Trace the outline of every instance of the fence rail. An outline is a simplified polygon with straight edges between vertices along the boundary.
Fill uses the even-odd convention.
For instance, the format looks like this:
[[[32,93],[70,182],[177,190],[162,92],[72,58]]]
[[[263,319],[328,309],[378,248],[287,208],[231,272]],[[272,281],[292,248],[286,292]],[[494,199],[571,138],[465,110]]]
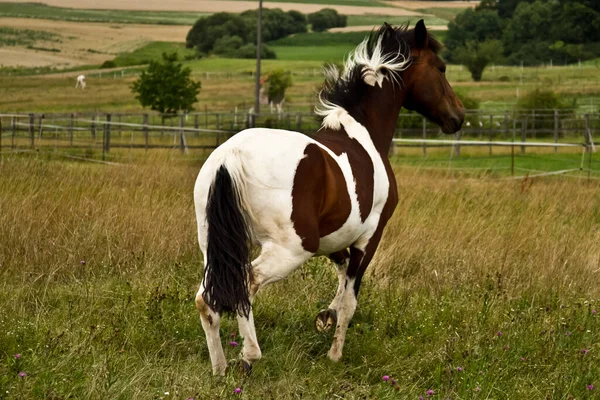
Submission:
[[[5,148],[17,149],[43,147],[90,149],[102,149],[104,154],[115,148],[146,149],[178,149],[183,152],[193,149],[212,150],[243,128],[258,126],[293,130],[308,133],[315,133],[320,127],[321,119],[313,113],[299,112],[276,114],[265,113],[258,115],[236,111],[230,112],[206,112],[172,115],[161,115],[154,113],[12,113],[0,114],[0,149]],[[600,112],[578,115],[572,110],[530,110],[518,112],[497,112],[467,111],[463,129],[456,134],[455,155],[460,156],[461,147],[470,146],[488,147],[489,154],[493,153],[493,148],[509,141],[523,143],[520,147],[521,153],[525,153],[529,143],[543,141],[552,143],[555,152],[571,143],[593,146],[594,133],[600,129]],[[399,116],[395,135],[397,139],[421,139],[419,143],[408,140],[396,140],[394,145],[402,147],[421,147],[427,156],[427,148],[451,145],[449,141],[431,142],[442,135],[438,127],[417,114],[403,113]]]

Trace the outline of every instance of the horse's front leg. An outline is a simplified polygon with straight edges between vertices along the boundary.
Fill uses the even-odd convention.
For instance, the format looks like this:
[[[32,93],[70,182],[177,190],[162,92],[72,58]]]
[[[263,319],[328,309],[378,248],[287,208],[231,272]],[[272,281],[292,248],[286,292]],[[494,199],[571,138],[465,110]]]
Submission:
[[[366,245],[353,247],[350,248],[350,258],[344,282],[343,292],[340,297],[337,312],[337,323],[332,345],[328,353],[328,357],[333,361],[337,361],[341,358],[347,330],[349,323],[353,316],[356,309],[358,292],[363,275],[371,260],[374,254],[381,237],[381,231],[379,230],[371,237]]]
[[[336,270],[338,278],[338,286],[336,294],[334,298],[326,310],[324,309],[320,311],[315,320],[315,328],[320,332],[326,331],[337,325],[337,313],[344,289],[350,257],[350,254],[346,249],[329,255],[329,257],[336,265]]]

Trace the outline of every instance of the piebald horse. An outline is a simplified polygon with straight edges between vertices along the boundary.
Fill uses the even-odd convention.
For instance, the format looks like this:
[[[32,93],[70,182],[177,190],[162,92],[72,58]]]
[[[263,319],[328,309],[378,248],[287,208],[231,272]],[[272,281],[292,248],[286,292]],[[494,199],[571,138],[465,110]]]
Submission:
[[[387,157],[401,106],[416,111],[439,125],[444,133],[451,134],[460,129],[464,119],[464,109],[445,77],[445,65],[437,54],[441,46],[427,31],[422,20],[412,29],[385,24],[366,38],[348,57],[342,73],[333,67],[326,71],[326,81],[320,95],[317,111],[323,118],[321,130],[313,136],[291,131],[258,128],[243,130],[214,151],[200,170],[194,189],[194,196],[200,247],[204,257],[204,278],[196,297],[196,303],[206,337],[214,374],[224,374],[227,367],[219,332],[221,315],[225,312],[235,312],[243,339],[242,364],[247,371],[261,356],[252,313],[252,302],[261,287],[285,278],[312,256],[327,255],[337,264],[338,290],[329,307],[318,314],[315,323],[318,330],[323,331],[335,326],[335,333],[328,357],[334,361],[340,360],[348,326],[357,306],[357,296],[363,275],[374,255],[386,224],[399,201],[395,177]],[[250,261],[252,245],[260,246],[260,256]]]

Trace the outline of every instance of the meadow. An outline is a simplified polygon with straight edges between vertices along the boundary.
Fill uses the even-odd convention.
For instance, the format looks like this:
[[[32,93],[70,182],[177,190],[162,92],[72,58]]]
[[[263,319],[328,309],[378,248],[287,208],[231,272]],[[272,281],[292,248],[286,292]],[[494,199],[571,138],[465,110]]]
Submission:
[[[496,399],[596,398],[600,357],[599,289],[595,277],[600,269],[598,183],[551,177],[528,182],[499,180],[486,175],[457,177],[446,171],[427,170],[395,163],[401,200],[361,289],[358,308],[348,333],[344,356],[336,365],[326,358],[332,334],[317,334],[313,325],[315,315],[334,295],[336,280],[333,267],[324,259],[313,259],[285,281],[272,285],[260,293],[254,306],[257,332],[264,356],[248,378],[235,367],[239,348],[227,343],[240,340],[235,322],[227,317],[220,330],[232,368],[224,378],[212,378],[202,330],[193,299],[202,275],[191,193],[202,158],[165,151],[113,166],[72,161],[47,154],[0,154],[0,310],[0,392],[3,398],[197,398],[409,398]],[[381,380],[387,374],[397,383]]]

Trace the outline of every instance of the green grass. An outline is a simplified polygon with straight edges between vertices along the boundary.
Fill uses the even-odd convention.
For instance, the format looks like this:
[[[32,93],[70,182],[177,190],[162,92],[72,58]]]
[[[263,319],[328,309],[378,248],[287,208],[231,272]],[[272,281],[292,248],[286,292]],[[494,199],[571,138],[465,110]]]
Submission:
[[[164,42],[151,42],[129,53],[124,53],[120,54],[113,60],[116,67],[122,67],[147,64],[151,61],[157,61],[161,59],[163,53],[168,53],[177,52],[180,60],[184,60],[187,58],[194,57],[196,53],[194,49],[186,49],[184,43]]]
[[[366,14],[364,15],[348,15],[347,26],[379,26],[386,22],[392,25],[403,25],[409,23],[413,26],[419,19],[424,19],[426,26],[441,25],[445,26],[448,24],[448,20],[436,17],[410,16],[411,17],[373,15]]]
[[[99,10],[77,9],[48,6],[48,5],[37,3],[6,3],[0,2],[0,17],[27,18],[47,19],[80,22],[132,23],[145,24],[191,25],[198,19],[211,14],[192,12],[148,11],[114,10]]]
[[[60,35],[53,33],[44,31],[25,29],[18,29],[0,26],[0,46],[24,46],[33,45],[38,42],[60,42]]]
[[[466,9],[462,8],[437,8],[433,7],[431,8],[427,8],[416,10],[424,13],[425,14],[432,14],[439,18],[444,20],[449,21],[453,20],[457,14],[462,12]]]
[[[296,3],[312,4],[335,5],[362,6],[363,7],[394,7],[383,2],[372,0],[280,0],[264,0],[267,2],[273,2]]]
[[[330,62],[338,62],[348,55],[356,46],[344,45],[335,45],[333,46],[321,46],[317,47],[305,46],[274,46],[270,48],[276,52],[278,60],[295,60],[318,61],[323,63]]]
[[[2,155],[0,166],[0,311],[0,392],[3,398],[133,398],[146,399],[189,398],[400,398],[415,399],[433,389],[432,399],[521,399],[560,398],[595,399],[600,385],[600,291],[594,278],[600,254],[597,247],[600,207],[589,200],[597,196],[598,185],[561,178],[537,179],[533,185],[489,179],[450,179],[445,175],[396,164],[401,200],[363,284],[340,363],[332,363],[325,357],[333,336],[314,332],[314,316],[332,300],[337,282],[333,267],[323,259],[313,259],[286,280],[270,286],[258,294],[254,310],[257,335],[263,354],[250,376],[240,374],[234,362],[241,348],[228,345],[231,333],[241,343],[235,320],[224,317],[220,334],[232,367],[225,377],[212,378],[205,340],[193,300],[202,275],[191,194],[201,162],[200,157],[179,158],[168,152],[115,167],[68,160],[41,152],[33,155]],[[397,381],[396,387],[381,380],[387,374]],[[235,387],[244,388],[241,396],[232,394]]]

